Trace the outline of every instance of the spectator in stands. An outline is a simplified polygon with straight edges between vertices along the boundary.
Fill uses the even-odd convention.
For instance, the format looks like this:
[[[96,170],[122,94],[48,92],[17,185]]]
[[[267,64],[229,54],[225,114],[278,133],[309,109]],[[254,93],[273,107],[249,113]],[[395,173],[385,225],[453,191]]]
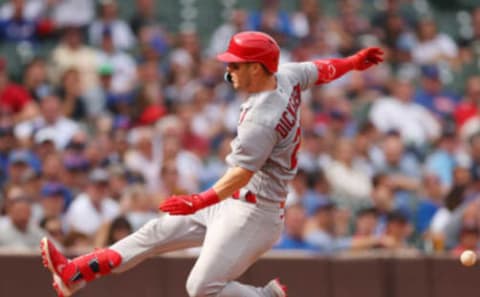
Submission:
[[[355,167],[355,153],[353,143],[350,139],[340,139],[335,145],[336,149],[334,153],[334,160],[325,173],[328,181],[331,187],[332,197],[342,205],[354,207],[355,210],[360,206],[370,203],[371,182],[369,176]]]
[[[154,144],[154,133],[149,127],[142,127],[134,130],[130,133],[131,149],[125,154],[125,163],[128,169],[133,171],[140,172],[147,182],[148,191],[155,192],[158,188],[158,177],[162,160],[161,151],[155,149]],[[163,140],[167,143],[167,140]]]
[[[307,243],[316,247],[322,253],[330,254],[334,252],[362,250],[380,246],[390,247],[392,241],[387,237],[384,238],[375,236],[363,237],[358,237],[340,236],[335,233],[336,223],[334,219],[336,208],[334,204],[326,199],[318,203],[314,216],[310,218],[306,225],[304,233],[304,238]]]
[[[97,46],[101,45],[103,36],[105,31],[109,31],[112,39],[113,46],[115,50],[130,50],[136,43],[136,39],[127,22],[126,22],[118,17],[118,5],[116,0],[101,0],[99,4],[99,14],[97,19],[90,25],[89,32],[89,36],[90,44]]]
[[[214,56],[219,53],[223,52],[226,48],[225,40],[229,40],[234,34],[245,30],[247,27],[247,19],[248,15],[246,11],[242,9],[235,9],[230,12],[230,15],[227,22],[224,23],[218,27],[216,29],[212,34],[210,39],[209,46],[207,51],[209,56]]]
[[[136,64],[132,57],[128,54],[114,47],[114,39],[112,28],[106,27],[102,33],[100,40],[100,46],[101,50],[98,52],[97,61],[100,65],[111,65],[113,69],[111,85],[111,90],[116,94],[124,94],[132,91],[134,85],[137,79]]]
[[[128,220],[123,216],[118,216],[111,221],[103,225],[99,231],[96,236],[94,245],[98,248],[107,247],[127,236],[132,233],[132,227]]]
[[[158,216],[157,208],[158,202],[153,199],[153,195],[148,193],[143,185],[137,182],[131,185],[125,189],[121,198],[120,203],[122,212],[129,222],[135,232],[136,231],[147,222],[152,219]]]
[[[0,111],[3,113],[10,113],[14,115],[15,122],[18,122],[30,119],[38,114],[38,109],[28,92],[22,85],[18,85],[10,81],[7,72],[7,63],[4,58],[0,57]]]
[[[89,181],[85,191],[77,196],[67,212],[65,219],[69,230],[83,233],[89,236],[93,236],[98,230],[102,224],[110,220],[111,220],[119,214],[119,207],[118,203],[111,199],[108,195],[108,187],[109,177],[108,172],[103,169],[95,168],[89,174]],[[90,218],[87,220],[84,218]]]
[[[63,113],[60,99],[55,95],[47,95],[41,99],[40,106],[41,114],[31,120],[25,121],[16,126],[15,131],[15,136],[24,141],[25,141],[33,137],[35,133],[40,133],[42,129],[52,129],[56,132],[55,137],[55,145],[57,149],[62,149],[66,146],[73,135],[80,130],[78,123],[66,117]]]
[[[258,30],[266,32],[274,36],[277,42],[281,43],[286,38],[292,35],[292,27],[288,13],[284,10],[280,8],[280,1],[276,0],[263,0],[261,10],[251,12],[249,16],[248,27],[254,30]]]
[[[444,190],[450,189],[453,181],[453,173],[454,169],[457,165],[457,159],[459,159],[459,144],[456,133],[450,128],[445,128],[435,147],[435,148],[426,159],[424,165],[425,169],[429,174],[436,175],[439,179],[439,181]]]
[[[416,212],[415,231],[420,234],[424,234],[425,230],[426,232],[435,214],[443,205],[446,192],[444,186],[443,188],[439,177],[436,174],[426,173],[423,178],[424,192],[420,195],[422,196],[418,204]]]
[[[376,235],[376,231],[378,226],[378,213],[377,209],[373,207],[368,207],[370,208],[365,208],[361,209],[356,213],[355,220],[355,229],[353,237],[362,238],[368,238]]]
[[[451,37],[438,31],[436,23],[433,19],[423,18],[418,21],[416,28],[416,33],[417,41],[412,50],[413,61],[421,65],[426,64],[438,64],[444,62],[452,63],[458,54],[458,49],[455,43]]]
[[[16,191],[11,191],[7,193],[6,202],[6,207],[7,213],[6,217],[0,217],[0,249],[4,249],[28,251],[34,251],[38,250],[38,242],[44,235],[40,228],[35,224],[31,218],[32,212],[31,198],[24,196],[23,190],[19,189]]]
[[[410,147],[411,146],[419,148],[426,146],[428,142],[436,139],[440,134],[440,127],[437,121],[427,109],[420,105],[412,101],[413,97],[413,87],[411,83],[407,81],[397,79],[392,81],[390,85],[391,91],[391,96],[378,99],[373,105],[370,112],[370,119],[379,131],[385,133],[394,130],[399,132],[405,144]]]
[[[183,195],[189,192],[182,188],[176,162],[172,159],[168,159],[164,161],[161,169],[159,177],[159,187],[157,197],[158,195],[158,203],[165,199],[174,195]]]
[[[437,65],[423,65],[421,68],[421,83],[414,96],[414,102],[418,103],[426,108],[436,116],[449,120],[454,112],[459,99],[452,91],[445,89],[440,74],[440,70]]]
[[[67,187],[72,191],[72,195],[76,196],[83,192],[88,183],[88,172],[91,166],[85,156],[81,155],[76,155],[70,154],[63,157],[63,163],[65,170],[61,172],[63,172],[63,181],[66,187]]]
[[[32,169],[38,165],[38,161],[35,157],[29,150],[21,149],[17,149],[11,151],[9,155],[8,160],[7,176],[6,185],[21,185],[23,178],[28,171]]]
[[[155,0],[135,0],[136,8],[135,13],[130,20],[130,26],[133,32],[137,36],[139,36],[140,28],[148,26],[154,26],[158,25],[157,17],[156,13]]]
[[[25,7],[25,0],[17,0],[12,2],[11,0],[12,14],[3,19],[0,19],[0,40],[4,42],[23,42],[21,41],[31,42],[35,41],[37,32],[37,26],[36,19],[32,19],[26,18]]]
[[[0,19],[8,19],[12,18],[18,9],[21,6],[22,18],[29,20],[36,20],[41,16],[44,11],[45,7],[45,3],[42,1],[9,0],[11,1],[6,1],[1,5],[0,10]]]
[[[55,7],[52,7],[52,11],[53,19],[59,28],[63,28],[71,26],[85,28],[94,19],[95,13],[95,0],[70,0],[68,1],[46,1],[49,2],[53,2]]]
[[[303,234],[306,222],[306,215],[304,210],[301,204],[295,204],[288,207],[285,212],[285,228],[283,232],[279,241],[273,248],[276,249],[287,249],[298,250],[311,251],[315,251],[318,249],[316,247],[306,242],[303,238]]]
[[[465,91],[464,96],[459,104],[456,108],[454,115],[456,124],[463,139],[467,139],[474,133],[478,130],[480,119],[479,121],[478,112],[479,111],[477,106],[480,101],[480,75],[476,75],[468,78],[465,84]]]
[[[97,69],[99,66],[95,50],[84,43],[82,30],[78,27],[65,27],[62,31],[62,36],[61,41],[53,50],[51,56],[51,63],[52,81],[57,84],[59,83],[62,75],[67,69],[74,68],[79,71],[80,77],[78,83],[82,91],[82,94],[95,89],[98,85]]]
[[[62,110],[64,115],[69,118],[76,120],[81,120],[87,118],[87,110],[85,104],[85,100],[82,95],[83,91],[79,83],[81,76],[80,72],[75,68],[70,68],[65,70],[61,77],[60,84],[57,93],[62,103]]]
[[[387,220],[385,232],[385,235],[393,238],[394,244],[396,249],[402,249],[406,250],[411,248],[409,242],[408,244],[408,239],[411,234],[413,230],[412,226],[409,221],[408,215],[401,211],[392,211],[387,216]]]
[[[61,246],[63,247],[64,242],[65,238],[65,233],[63,229],[62,222],[62,220],[58,217],[45,217],[40,221],[39,225],[48,236]]]
[[[8,168],[8,161],[10,152],[16,145],[16,140],[14,136],[14,130],[13,121],[6,116],[2,118],[4,119],[0,119],[0,185],[3,185],[8,176],[7,172]]]
[[[43,95],[49,90],[50,86],[48,83],[47,68],[46,61],[40,58],[34,58],[26,67],[23,77],[23,85],[32,97],[37,103]]]
[[[40,202],[42,207],[42,213],[44,218],[55,218],[62,219],[64,213],[70,203],[67,191],[62,184],[53,182],[47,182],[42,186],[40,194],[41,198]]]

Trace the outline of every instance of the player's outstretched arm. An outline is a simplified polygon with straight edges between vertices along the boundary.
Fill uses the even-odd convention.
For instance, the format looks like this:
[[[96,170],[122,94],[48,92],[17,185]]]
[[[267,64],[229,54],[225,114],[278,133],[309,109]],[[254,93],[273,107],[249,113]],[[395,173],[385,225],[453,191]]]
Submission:
[[[340,77],[351,70],[357,70],[362,71],[380,63],[383,61],[383,51],[377,47],[370,47],[362,50],[351,56],[341,59],[325,59],[313,61],[318,70],[318,78],[315,84],[327,83]]]
[[[252,171],[239,167],[235,167],[228,170],[224,176],[220,178],[212,188],[204,192],[197,194],[173,196],[167,199],[159,205],[159,209],[172,215],[185,215],[192,214],[201,209],[217,203],[226,198],[231,196],[234,192],[248,184],[254,173]]]

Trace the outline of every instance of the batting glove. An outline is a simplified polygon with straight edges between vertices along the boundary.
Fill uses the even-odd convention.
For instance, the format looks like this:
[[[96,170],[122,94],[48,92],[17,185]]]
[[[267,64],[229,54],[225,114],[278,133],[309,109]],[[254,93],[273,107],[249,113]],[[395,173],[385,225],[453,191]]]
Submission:
[[[372,66],[377,64],[383,61],[383,57],[382,56],[384,53],[380,48],[376,47],[369,47],[371,48],[366,48],[347,58],[351,61],[353,65],[353,69],[358,70],[365,70]]]
[[[207,207],[214,204],[218,203],[220,200],[216,192],[212,189],[203,192],[198,194],[172,196],[164,201],[160,204],[159,209],[172,215],[187,215],[192,214],[199,210]]]

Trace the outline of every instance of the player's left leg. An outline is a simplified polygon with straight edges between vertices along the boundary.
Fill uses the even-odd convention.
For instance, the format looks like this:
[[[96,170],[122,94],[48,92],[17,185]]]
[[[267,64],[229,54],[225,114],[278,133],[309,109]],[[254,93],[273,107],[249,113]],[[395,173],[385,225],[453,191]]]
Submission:
[[[41,240],[42,259],[44,264],[52,273],[54,280],[53,285],[59,296],[70,296],[90,281],[113,272],[121,272],[129,269],[144,260],[153,255],[178,249],[200,245],[203,240],[206,230],[202,219],[209,210],[205,210],[189,216],[176,216],[164,215],[150,221],[137,231],[107,248],[96,250],[71,260],[67,259],[61,252],[57,250],[54,244],[46,238]]]
[[[215,215],[207,221],[207,231],[201,253],[187,280],[187,290],[190,297],[282,297],[286,296],[285,290],[277,280],[272,281],[264,287],[256,287],[245,285],[235,281],[243,273],[265,252],[269,250],[279,237],[283,224],[280,207],[264,207],[235,200],[229,200],[224,202]]]

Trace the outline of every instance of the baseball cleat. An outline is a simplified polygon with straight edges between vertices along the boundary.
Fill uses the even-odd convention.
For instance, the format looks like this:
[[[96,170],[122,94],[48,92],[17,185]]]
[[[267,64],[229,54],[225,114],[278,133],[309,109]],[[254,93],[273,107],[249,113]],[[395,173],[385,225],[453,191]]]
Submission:
[[[279,278],[276,278],[268,283],[267,287],[271,288],[274,293],[275,293],[277,297],[287,297],[287,287],[281,283],[280,282]]]
[[[69,265],[69,261],[55,246],[49,239],[45,237],[41,240],[40,244],[42,260],[43,265],[52,273],[53,279],[53,283],[52,285],[58,296],[59,297],[66,297],[70,296],[79,289],[84,286],[84,282],[69,285],[62,279],[61,275],[66,267]]]

